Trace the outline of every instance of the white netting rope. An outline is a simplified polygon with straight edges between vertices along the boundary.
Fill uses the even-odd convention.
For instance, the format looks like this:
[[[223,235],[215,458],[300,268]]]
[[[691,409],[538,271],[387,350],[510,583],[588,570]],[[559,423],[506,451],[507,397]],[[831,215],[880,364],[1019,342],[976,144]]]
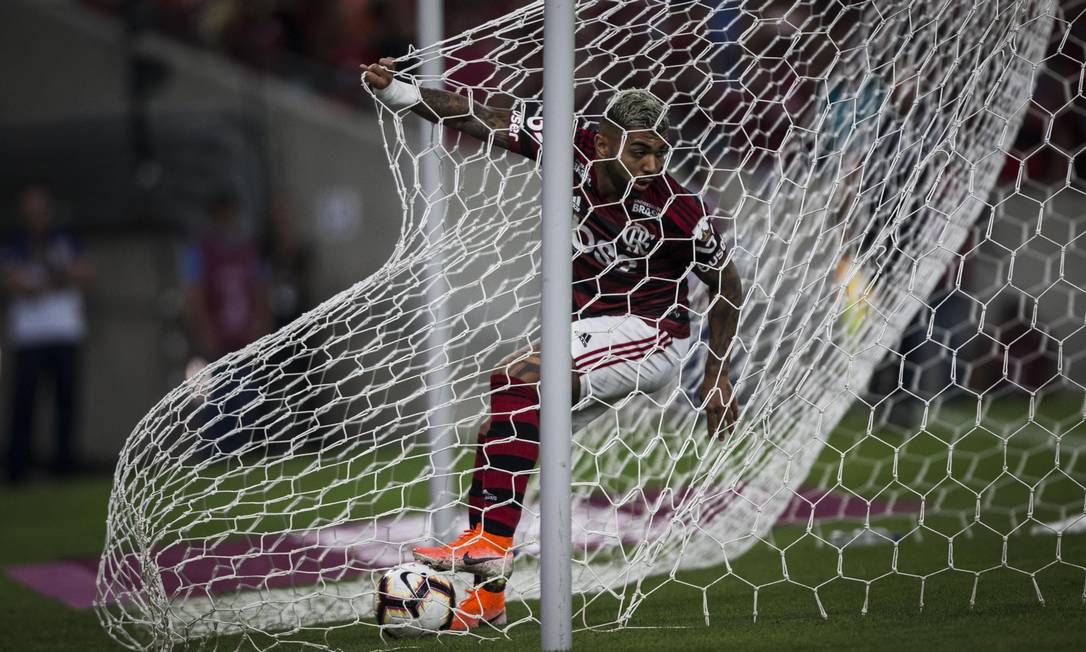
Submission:
[[[1081,389],[1061,359],[1061,373],[1039,389],[1024,390],[1004,367],[1001,384],[981,389],[973,380],[989,361],[939,334],[936,322],[949,294],[969,300],[965,329],[984,334],[988,307],[1015,286],[1005,278],[939,282],[1004,225],[1026,224],[1012,202],[992,200],[996,178],[1017,136],[1049,44],[1068,26],[1050,3],[1038,1],[795,3],[592,1],[578,3],[577,104],[581,123],[596,123],[614,90],[642,86],[667,102],[675,139],[669,172],[708,203],[747,288],[732,368],[743,407],[739,431],[724,445],[706,439],[695,392],[706,347],[691,348],[679,388],[651,395],[635,391],[574,438],[574,583],[577,593],[617,595],[620,607],[604,625],[624,624],[652,589],[643,579],[710,565],[731,577],[731,562],[755,544],[777,549],[772,529],[795,513],[803,535],[831,543],[825,522],[902,517],[901,504],[916,503],[909,530],[953,542],[986,509],[1019,525],[1037,522],[1035,501],[1007,507],[983,491],[1026,482],[1043,498],[1045,481],[1082,482],[1078,453],[1062,437],[1082,422],[1082,409],[1043,427],[1053,436],[1020,450],[1007,443],[1021,423],[996,434],[1011,470],[983,483],[975,465],[953,463],[957,443],[980,428],[996,401],[1014,395],[1029,397],[1028,423],[1037,423],[1035,402]],[[448,131],[438,146],[422,147],[410,137],[412,120],[381,107],[378,112],[405,213],[399,244],[384,268],[278,333],[218,362],[170,394],[139,424],[123,451],[111,500],[107,546],[99,578],[100,614],[111,635],[129,646],[164,645],[220,633],[244,633],[264,647],[316,627],[354,625],[372,619],[373,574],[408,558],[412,546],[426,541],[437,508],[463,517],[478,428],[490,408],[489,374],[537,338],[539,189],[536,163]],[[541,98],[542,3],[538,3],[413,55],[404,80],[435,56],[446,60],[448,87],[494,106]],[[537,597],[535,483],[527,497],[510,597]],[[917,346],[931,345],[941,389],[931,390],[909,373]],[[935,437],[929,425],[966,404],[976,419],[957,419],[935,453],[919,445]],[[436,195],[419,184],[418,163],[423,155],[439,157],[445,181]],[[448,505],[429,505],[427,486],[440,472],[458,489]],[[886,414],[908,403],[920,406],[917,424],[896,435]],[[427,434],[442,429],[453,468],[435,471]],[[832,433],[850,406],[860,415],[858,434],[831,442]],[[866,391],[879,363],[897,370],[889,392]],[[1025,469],[1032,449],[1063,453],[1048,470]],[[1054,519],[1081,516],[1082,500],[1044,506]],[[1068,280],[1061,296],[1072,318],[1083,291]],[[920,345],[904,344],[901,336],[921,321]],[[786,573],[770,583],[737,577],[755,590],[791,580]],[[1034,203],[1043,216],[1063,209],[1051,198]],[[960,526],[948,535],[930,525],[941,516]],[[962,487],[976,498],[971,506],[953,502]],[[439,231],[429,215],[439,205],[446,217]],[[814,517],[836,495],[833,518]],[[692,283],[695,305],[705,305],[704,290]],[[1029,328],[1043,324],[1035,299]],[[1074,228],[1056,247],[1073,248]],[[1046,270],[1042,284],[1066,280]],[[836,541],[838,561],[849,550]],[[434,406],[433,391],[449,400]]]

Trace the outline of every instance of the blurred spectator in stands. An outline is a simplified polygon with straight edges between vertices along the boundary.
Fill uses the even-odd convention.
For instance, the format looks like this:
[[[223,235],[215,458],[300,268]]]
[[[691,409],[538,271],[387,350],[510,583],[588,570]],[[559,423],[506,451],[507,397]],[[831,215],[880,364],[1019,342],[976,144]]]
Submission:
[[[360,101],[356,71],[361,64],[374,61],[383,56],[399,57],[407,53],[412,37],[412,13],[408,11],[414,3],[390,2],[386,0],[339,0],[337,11],[331,15],[331,23],[324,26],[328,34],[327,46],[320,52],[321,59],[335,70],[333,94],[343,102],[356,103]]]
[[[134,7],[151,28],[199,46],[214,48],[257,69],[290,78],[350,104],[368,105],[368,96],[358,92],[358,66],[385,56],[402,57],[415,39],[416,2],[403,0],[139,0]],[[528,0],[463,0],[445,3],[445,34],[452,35],[523,7]],[[473,62],[459,67],[451,76],[463,83],[473,85],[493,73],[493,64],[486,63],[487,53],[493,46],[485,42],[467,42],[455,57]],[[125,0],[80,0],[85,5],[118,16],[124,15]]]
[[[307,290],[312,258],[309,246],[300,239],[295,229],[291,215],[284,200],[278,199],[272,202],[269,209],[267,231],[262,251],[269,267],[271,288],[270,303],[275,329],[287,325],[311,307]]]
[[[246,234],[240,219],[238,199],[231,193],[220,193],[213,198],[208,207],[211,222],[206,232],[186,247],[182,261],[182,280],[184,285],[187,326],[194,352],[208,362],[241,348],[270,331],[272,326],[267,272],[255,241]]]
[[[93,278],[93,271],[79,243],[69,234],[55,226],[53,199],[49,188],[40,184],[29,184],[20,189],[17,198],[19,217],[18,228],[0,252],[0,273],[7,300],[9,359],[13,365],[11,416],[7,455],[7,478],[14,483],[24,480],[31,464],[34,408],[38,401],[38,393],[47,379],[53,382],[54,393],[56,446],[53,467],[58,474],[68,474],[76,469],[75,433],[79,395],[80,355],[86,328],[82,292]]]
[[[295,3],[277,0],[228,0],[210,5],[203,18],[201,32],[205,40],[254,68],[268,72],[275,72],[283,67],[281,59],[286,49],[287,30],[284,18]]]

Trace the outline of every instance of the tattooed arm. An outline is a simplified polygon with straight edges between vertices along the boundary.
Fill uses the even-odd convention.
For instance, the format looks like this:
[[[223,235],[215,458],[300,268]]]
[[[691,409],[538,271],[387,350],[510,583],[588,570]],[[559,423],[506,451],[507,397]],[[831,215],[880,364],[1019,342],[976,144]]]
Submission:
[[[464,96],[447,91],[422,87],[418,89],[422,100],[410,107],[412,111],[427,120],[465,133],[487,143],[506,149],[513,149],[509,137],[511,110],[492,108],[474,102]],[[378,90],[386,89],[392,84],[395,61],[391,58],[383,58],[377,63],[362,67],[364,82]]]

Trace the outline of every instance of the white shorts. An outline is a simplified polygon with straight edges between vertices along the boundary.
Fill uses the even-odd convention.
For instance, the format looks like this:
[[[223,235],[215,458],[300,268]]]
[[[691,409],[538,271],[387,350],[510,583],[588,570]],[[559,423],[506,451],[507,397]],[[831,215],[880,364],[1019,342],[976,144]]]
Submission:
[[[626,315],[595,317],[574,321],[571,328],[571,349],[574,372],[580,374],[580,397],[574,406],[573,431],[579,430],[635,391],[646,394],[677,385],[684,358],[692,345],[693,337],[675,339],[667,332],[659,330],[638,317]]]

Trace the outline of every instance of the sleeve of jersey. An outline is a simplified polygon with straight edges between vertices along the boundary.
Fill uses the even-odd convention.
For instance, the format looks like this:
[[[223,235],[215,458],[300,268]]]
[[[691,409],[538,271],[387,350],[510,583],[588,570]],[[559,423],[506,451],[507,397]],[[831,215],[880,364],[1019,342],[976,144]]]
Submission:
[[[542,144],[543,126],[541,106],[521,100],[514,107],[511,112],[508,139],[510,150],[521,155],[533,160],[537,160]]]
[[[538,159],[543,141],[543,129],[542,110],[540,106],[522,100],[517,103],[511,113],[508,140],[512,151],[533,160]],[[579,128],[575,130],[574,141],[575,157],[588,160],[592,158],[590,154],[593,144],[594,132],[583,128]]]
[[[726,258],[726,249],[723,241],[714,224],[714,218],[706,213],[701,201],[691,197],[681,197],[676,207],[676,220],[684,231],[690,236],[692,261],[698,271],[718,270]]]

